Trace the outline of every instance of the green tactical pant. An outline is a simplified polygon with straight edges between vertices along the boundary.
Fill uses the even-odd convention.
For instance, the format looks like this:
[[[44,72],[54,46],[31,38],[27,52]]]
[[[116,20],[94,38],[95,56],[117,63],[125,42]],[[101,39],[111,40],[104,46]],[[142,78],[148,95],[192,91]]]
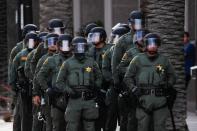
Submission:
[[[52,126],[53,128],[52,123],[51,110],[51,106],[46,104],[47,105],[44,105],[40,108],[42,108],[42,111],[46,120],[46,124],[45,122],[46,126],[45,124],[46,131],[52,131]]]
[[[43,131],[43,121],[38,120],[38,112],[40,112],[40,107],[35,105],[33,105],[33,120],[32,127],[32,131]]]
[[[25,93],[22,93],[21,91],[20,96],[20,100],[19,98],[20,102],[21,118],[21,131],[31,131],[32,129],[32,97],[28,95],[30,94]]]
[[[83,123],[83,129],[80,130],[87,131],[95,131],[95,119],[99,118],[98,117],[98,109],[97,105],[94,100],[89,100],[85,101],[80,98],[75,99],[69,98],[68,104],[66,110],[65,116],[67,124],[66,130],[69,131],[78,131],[80,125]]]
[[[150,128],[150,124],[153,124],[154,131],[166,131],[165,126],[165,122],[168,116],[169,112],[167,106],[163,106],[166,104],[166,98],[164,97],[159,97],[149,95],[143,96],[139,99],[139,101],[140,105],[144,108],[138,107],[136,111],[136,115],[138,122],[138,131],[146,131]]]
[[[21,107],[20,104],[21,104],[19,100],[19,96],[13,98],[16,99],[14,111],[13,115],[14,113],[13,120],[14,118],[13,123],[13,131],[21,131],[21,115],[20,110],[21,112],[20,107]]]
[[[64,116],[67,105],[67,97],[63,95],[60,96],[54,99],[54,103],[53,103],[51,108],[51,112],[53,127],[53,131],[66,131],[66,122]]]
[[[107,117],[105,127],[105,131],[115,131],[116,129],[118,118],[119,115],[118,110],[118,94],[112,86],[107,92],[106,97],[107,113]]]

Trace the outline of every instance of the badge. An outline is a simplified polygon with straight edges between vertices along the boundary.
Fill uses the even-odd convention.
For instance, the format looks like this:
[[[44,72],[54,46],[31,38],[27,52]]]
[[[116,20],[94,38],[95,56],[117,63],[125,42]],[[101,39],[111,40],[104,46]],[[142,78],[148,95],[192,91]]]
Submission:
[[[26,56],[22,56],[21,59],[22,61],[26,61],[27,59],[27,57]]]
[[[89,73],[92,71],[92,68],[88,67],[84,69],[86,70],[85,71]]]
[[[164,69],[162,65],[158,64],[157,66],[156,64],[156,70],[158,74],[163,74],[164,73]]]

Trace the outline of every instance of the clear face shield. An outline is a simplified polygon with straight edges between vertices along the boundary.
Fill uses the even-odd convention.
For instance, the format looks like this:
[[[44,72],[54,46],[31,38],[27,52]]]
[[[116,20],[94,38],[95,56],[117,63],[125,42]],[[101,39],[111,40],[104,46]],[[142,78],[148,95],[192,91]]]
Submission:
[[[53,30],[53,34],[54,33],[59,35],[62,34],[61,29],[59,26],[58,28],[54,28]]]
[[[118,39],[119,41],[120,36],[118,35],[113,35],[113,42],[112,40],[113,44],[117,43]]]
[[[34,49],[35,45],[36,45],[36,41],[33,39],[29,39],[27,42],[27,48],[30,49]]]
[[[46,40],[46,36],[41,36],[43,37],[40,37],[41,42],[45,42]]]
[[[155,38],[148,38],[146,41],[146,47],[148,52],[152,55],[157,53],[158,49],[158,40]]]
[[[85,44],[87,43],[75,43],[74,49],[74,53],[78,53],[77,54],[79,53],[81,54],[85,53]]]
[[[141,46],[142,47],[145,45],[143,43],[144,31],[136,31],[135,34],[135,43]]]
[[[129,26],[135,29],[135,30],[139,30],[142,29],[142,19],[132,19],[134,20],[129,19]]]
[[[60,45],[60,50],[64,52],[69,52],[70,50],[69,41],[67,40],[63,40],[62,43],[61,47]]]
[[[93,33],[89,33],[87,39],[87,43],[90,44],[92,43],[92,39]]]
[[[100,33],[93,33],[92,36],[92,43],[96,44],[100,42]]]
[[[58,39],[55,37],[51,37],[47,39],[47,46],[48,48],[52,47],[56,45]]]

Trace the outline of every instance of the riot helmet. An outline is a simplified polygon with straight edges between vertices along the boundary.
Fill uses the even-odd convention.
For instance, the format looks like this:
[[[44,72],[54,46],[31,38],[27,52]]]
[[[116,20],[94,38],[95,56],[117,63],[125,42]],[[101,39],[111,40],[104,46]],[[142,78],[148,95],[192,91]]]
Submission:
[[[149,33],[144,37],[144,41],[146,46],[146,50],[148,54],[148,55],[153,56],[155,56],[157,54],[158,50],[159,47],[161,43],[161,39],[160,38],[157,34],[153,33]]]
[[[49,51],[56,52],[57,48],[57,44],[59,35],[58,35],[54,33],[49,33],[46,38],[46,45]]]
[[[81,58],[83,58],[85,55],[86,50],[87,52],[87,41],[84,37],[78,36],[76,37],[72,40],[73,49],[73,53],[74,53],[76,57]]]
[[[40,32],[38,35],[38,36],[40,40],[40,42],[45,42],[46,38],[46,37],[48,34],[48,32]]]
[[[36,32],[38,29],[36,25],[32,24],[28,24],[26,25],[25,25],[22,32],[22,36],[25,37],[27,33],[31,32],[32,33],[36,33]]]
[[[29,32],[31,33],[27,33],[24,40],[25,45],[28,50],[32,50],[36,48],[39,42],[39,38],[37,34],[32,32],[33,33]]]
[[[109,43],[111,43],[115,44],[121,36],[129,32],[128,31],[125,27],[116,27],[115,29],[114,27],[114,31],[113,29],[109,39]]]
[[[129,23],[130,29],[131,27],[134,31],[139,30],[143,28],[145,22],[144,21],[144,16],[142,12],[140,11],[132,11],[129,15],[128,21]]]
[[[87,25],[86,26],[84,32],[85,37],[88,37],[89,32],[90,34],[91,29],[96,28],[94,27],[98,27],[99,26],[95,23],[91,23]]]
[[[60,19],[51,19],[48,23],[48,30],[53,33],[58,34],[58,35],[63,33],[65,28],[65,27],[62,20]]]
[[[68,34],[63,34],[59,36],[58,40],[58,44],[59,50],[63,53],[67,53],[71,51],[72,49],[72,43],[71,45],[72,40],[72,36]]]
[[[92,38],[91,39],[93,44],[97,45],[98,44],[102,42],[105,42],[107,35],[105,29],[102,27],[96,27],[92,29],[91,29],[90,33],[92,33]]]

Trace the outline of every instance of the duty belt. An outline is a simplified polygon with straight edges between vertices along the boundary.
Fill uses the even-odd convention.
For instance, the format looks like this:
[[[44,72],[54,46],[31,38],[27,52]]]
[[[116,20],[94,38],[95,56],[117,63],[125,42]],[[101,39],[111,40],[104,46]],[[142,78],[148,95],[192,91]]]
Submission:
[[[154,88],[150,89],[141,89],[142,95],[148,95],[161,96],[165,96],[165,90],[162,88]]]

